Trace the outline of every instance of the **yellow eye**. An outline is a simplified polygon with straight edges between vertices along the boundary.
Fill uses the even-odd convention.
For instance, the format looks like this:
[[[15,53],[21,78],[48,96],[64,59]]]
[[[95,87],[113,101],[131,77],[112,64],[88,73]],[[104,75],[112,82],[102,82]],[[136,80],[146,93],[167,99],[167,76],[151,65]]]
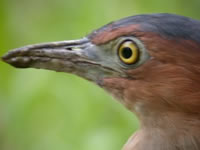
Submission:
[[[121,60],[122,61],[126,64],[132,64],[136,63],[139,57],[139,51],[137,46],[131,41],[127,41],[123,43],[122,43],[119,48],[118,50],[118,54]]]

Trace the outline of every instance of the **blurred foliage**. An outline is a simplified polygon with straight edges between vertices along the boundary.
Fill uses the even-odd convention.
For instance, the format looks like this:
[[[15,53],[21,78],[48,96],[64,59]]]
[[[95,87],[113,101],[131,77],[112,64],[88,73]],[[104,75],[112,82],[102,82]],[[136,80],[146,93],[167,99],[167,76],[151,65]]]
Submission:
[[[72,75],[63,73],[57,73],[49,71],[32,69],[20,70],[15,69],[4,63],[0,62],[0,150],[103,150],[116,150],[121,148],[128,138],[138,127],[138,123],[133,114],[128,111],[115,100],[101,89],[93,84]],[[92,30],[97,28],[111,21],[127,16],[145,13],[152,13],[165,12],[174,13],[200,19],[199,8],[200,4],[200,0],[169,0],[167,1],[155,0],[62,0],[0,0],[0,56],[10,49],[29,44],[51,41],[55,41],[73,39],[79,38],[87,34]]]

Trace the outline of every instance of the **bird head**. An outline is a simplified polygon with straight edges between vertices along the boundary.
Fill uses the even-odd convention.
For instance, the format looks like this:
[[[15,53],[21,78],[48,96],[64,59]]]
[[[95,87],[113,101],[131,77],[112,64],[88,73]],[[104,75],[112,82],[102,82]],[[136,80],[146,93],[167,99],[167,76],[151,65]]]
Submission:
[[[149,15],[141,15],[130,17],[116,21],[106,25],[83,38],[78,40],[55,42],[25,46],[8,52],[2,59],[13,66],[19,68],[32,68],[47,69],[62,72],[72,73],[91,81],[103,88],[115,97],[131,111],[135,113],[139,118],[141,122],[141,126],[162,127],[176,126],[185,124],[182,118],[199,118],[200,110],[200,94],[199,90],[200,84],[200,30],[200,22],[186,17],[168,14],[153,14]]]

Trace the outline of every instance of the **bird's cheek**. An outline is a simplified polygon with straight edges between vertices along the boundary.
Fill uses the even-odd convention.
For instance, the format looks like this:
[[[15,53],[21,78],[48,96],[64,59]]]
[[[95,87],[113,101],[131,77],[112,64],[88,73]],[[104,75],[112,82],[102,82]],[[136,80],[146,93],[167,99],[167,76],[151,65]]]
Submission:
[[[119,78],[120,77],[116,78],[104,78],[101,87],[102,85],[103,90],[104,89],[110,94],[122,103],[124,104],[124,94],[126,87],[127,89],[127,84],[128,80],[124,78]]]

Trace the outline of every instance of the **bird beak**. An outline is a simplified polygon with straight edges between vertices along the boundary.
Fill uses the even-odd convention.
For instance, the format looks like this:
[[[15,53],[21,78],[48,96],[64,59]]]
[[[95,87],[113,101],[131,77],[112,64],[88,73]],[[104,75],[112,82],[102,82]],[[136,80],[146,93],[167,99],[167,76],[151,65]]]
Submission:
[[[110,67],[104,65],[103,60],[100,59],[100,53],[98,53],[97,46],[93,45],[88,38],[82,38],[84,39],[77,40],[54,42],[42,44],[31,45],[16,49],[10,51],[2,57],[2,60],[11,65],[18,68],[35,68],[52,70],[62,72],[72,73],[91,81],[95,81],[99,85],[103,78],[119,74],[120,73]]]

